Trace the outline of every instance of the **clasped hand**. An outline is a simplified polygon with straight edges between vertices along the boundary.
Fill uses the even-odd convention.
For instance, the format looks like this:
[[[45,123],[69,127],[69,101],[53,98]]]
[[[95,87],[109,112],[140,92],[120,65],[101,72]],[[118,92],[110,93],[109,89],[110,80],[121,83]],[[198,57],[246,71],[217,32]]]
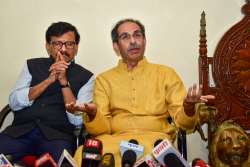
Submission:
[[[61,85],[66,85],[68,81],[67,80],[66,73],[69,63],[66,62],[63,56],[60,51],[58,51],[55,63],[50,66],[49,70],[50,74],[48,78],[48,80],[52,83],[53,83],[57,80],[59,81]]]

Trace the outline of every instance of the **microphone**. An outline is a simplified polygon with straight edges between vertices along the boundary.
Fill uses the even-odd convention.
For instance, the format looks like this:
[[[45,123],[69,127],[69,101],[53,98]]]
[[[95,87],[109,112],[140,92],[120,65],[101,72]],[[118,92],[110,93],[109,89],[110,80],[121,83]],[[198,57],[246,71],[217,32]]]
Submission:
[[[46,166],[48,165],[52,167],[57,167],[57,165],[55,161],[51,156],[49,153],[45,153],[47,154],[43,154],[40,158],[35,161],[35,165],[33,166],[38,167]]]
[[[159,139],[155,141],[154,146],[155,147],[163,141],[163,139]]]
[[[144,158],[142,158],[135,163],[134,166],[135,167],[161,167],[161,164],[157,162],[151,154],[147,154]]]
[[[77,163],[76,162],[66,149],[64,149],[59,159],[58,163],[58,167],[64,166],[68,166],[77,167]]]
[[[144,151],[144,147],[139,145],[138,146],[138,141],[134,139],[131,139],[129,142],[125,141],[121,141],[120,146],[120,150],[122,157],[122,167],[128,167],[133,166],[136,160],[137,159],[142,156]]]
[[[144,151],[144,147],[140,145],[138,145],[138,142],[136,140],[132,139],[129,142],[125,141],[121,141],[120,144],[120,151],[121,155],[123,155],[125,151],[129,150],[133,150],[136,154],[137,159],[141,157],[142,156],[143,156]]]
[[[0,166],[3,167],[13,167],[13,166],[9,161],[4,155],[5,154],[0,154]]]
[[[114,155],[111,153],[105,153],[102,158],[100,163],[98,167],[115,167],[115,162]]]
[[[122,167],[133,167],[133,166],[135,162],[137,157],[135,152],[132,150],[129,150],[125,151],[122,157]]]
[[[197,158],[193,160],[192,163],[192,167],[209,167],[209,165],[205,163],[202,159],[198,158]]]
[[[190,167],[188,163],[181,155],[172,145],[168,140],[164,140],[156,146],[153,150],[153,155],[155,158],[161,165],[170,167],[174,166],[175,167]]]
[[[82,156],[82,167],[94,167],[98,166],[99,162],[100,162],[102,153],[102,149],[103,149],[101,141],[97,139],[87,139],[84,144]]]

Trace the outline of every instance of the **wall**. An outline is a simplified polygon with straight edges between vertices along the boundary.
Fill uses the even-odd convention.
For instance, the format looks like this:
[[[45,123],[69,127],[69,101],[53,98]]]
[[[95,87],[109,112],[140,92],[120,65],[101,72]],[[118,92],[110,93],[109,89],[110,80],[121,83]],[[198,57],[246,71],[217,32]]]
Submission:
[[[0,108],[4,107],[8,102],[8,95],[16,80],[22,67],[24,62],[27,58],[47,56],[44,46],[45,42],[44,34],[47,28],[52,22],[65,21],[72,23],[77,27],[81,35],[80,49],[76,61],[97,74],[117,64],[117,58],[112,49],[110,37],[110,31],[113,25],[120,19],[129,17],[138,19],[145,24],[147,37],[147,43],[146,56],[150,61],[167,65],[174,67],[183,80],[186,87],[198,82],[198,72],[197,68],[199,37],[199,27],[200,15],[203,10],[206,12],[207,25],[208,53],[211,56],[219,39],[226,30],[241,19],[242,15],[239,8],[246,2],[243,0],[144,0],[71,0],[7,0],[9,1],[0,0],[0,48],[1,54],[0,79],[1,77],[0,88],[1,93],[0,100]],[[189,135],[188,142],[189,151],[187,159],[191,160],[196,157],[200,157],[207,160],[207,156],[206,143],[202,142],[197,134]],[[5,125],[12,121],[10,116]]]

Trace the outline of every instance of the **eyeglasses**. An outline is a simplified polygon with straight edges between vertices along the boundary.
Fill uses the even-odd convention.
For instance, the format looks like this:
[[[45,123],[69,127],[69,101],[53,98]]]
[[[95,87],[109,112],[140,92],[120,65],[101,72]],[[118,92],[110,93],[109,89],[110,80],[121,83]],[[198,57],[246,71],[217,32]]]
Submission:
[[[66,49],[73,49],[75,47],[76,43],[75,41],[68,41],[64,42],[58,41],[52,41],[51,44],[55,49],[60,49],[64,46],[62,45],[65,45]]]

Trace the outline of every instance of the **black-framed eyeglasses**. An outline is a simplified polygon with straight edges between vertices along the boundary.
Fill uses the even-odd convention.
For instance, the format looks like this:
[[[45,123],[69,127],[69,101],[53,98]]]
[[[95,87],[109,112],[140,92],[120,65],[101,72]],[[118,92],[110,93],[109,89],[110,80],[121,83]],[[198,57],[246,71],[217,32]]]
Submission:
[[[64,44],[66,48],[69,49],[73,49],[75,47],[76,43],[75,41],[68,41],[64,42],[60,41],[51,41],[51,45],[56,49],[61,49],[63,46]]]

